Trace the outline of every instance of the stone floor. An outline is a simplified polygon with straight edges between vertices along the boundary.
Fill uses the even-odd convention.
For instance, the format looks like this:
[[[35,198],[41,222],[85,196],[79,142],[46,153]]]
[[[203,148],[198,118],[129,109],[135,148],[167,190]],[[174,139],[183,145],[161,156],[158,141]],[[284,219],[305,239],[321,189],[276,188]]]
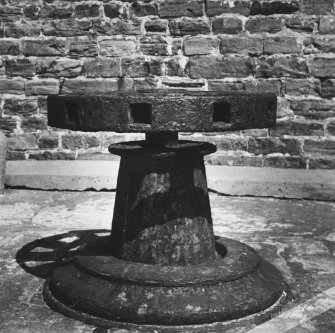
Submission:
[[[108,330],[90,326],[65,317],[52,311],[44,304],[41,294],[44,280],[57,260],[66,253],[74,253],[81,243],[105,233],[110,229],[115,192],[74,192],[23,190],[6,190],[5,195],[0,198],[0,332],[6,333],[33,332],[87,332],[102,333]],[[211,193],[211,201],[215,235],[231,237],[251,245],[266,259],[273,263],[284,275],[292,290],[292,297],[284,307],[280,315],[259,326],[237,327],[234,332],[303,333],[308,332],[335,333],[335,202],[296,200],[286,200],[267,198],[222,196],[216,193]],[[109,329],[110,333],[118,330]],[[125,329],[117,332],[126,333]]]

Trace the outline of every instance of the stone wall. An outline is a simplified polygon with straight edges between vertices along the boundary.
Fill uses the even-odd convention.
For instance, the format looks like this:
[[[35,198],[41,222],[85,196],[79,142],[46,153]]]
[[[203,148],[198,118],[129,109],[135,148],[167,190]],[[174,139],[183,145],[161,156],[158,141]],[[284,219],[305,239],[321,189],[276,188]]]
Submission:
[[[117,141],[140,138],[144,135],[108,133],[81,133],[49,128],[46,123],[46,98],[48,94],[86,92],[104,92],[153,88],[182,88],[208,90],[237,90],[243,92],[275,92],[278,96],[278,123],[275,129],[249,130],[231,133],[206,135],[183,133],[181,137],[217,143],[218,152],[208,158],[208,162],[218,164],[302,168],[335,168],[335,89],[335,18],[334,0],[288,0],[284,1],[210,0],[139,0],[106,1],[0,0],[0,128],[8,137],[8,159],[108,159],[113,158],[107,151],[108,145]]]

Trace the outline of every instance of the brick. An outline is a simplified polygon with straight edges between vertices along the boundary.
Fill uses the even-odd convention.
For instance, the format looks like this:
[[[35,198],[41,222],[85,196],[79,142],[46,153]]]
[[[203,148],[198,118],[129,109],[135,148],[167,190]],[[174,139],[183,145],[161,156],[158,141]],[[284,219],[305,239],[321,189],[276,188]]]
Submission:
[[[242,30],[242,23],[241,19],[232,17],[217,17],[212,19],[212,25],[213,33],[216,34],[221,34],[219,33],[226,34],[237,34],[241,32]]]
[[[254,55],[260,55],[263,51],[263,39],[257,37],[253,38],[247,37],[230,37],[220,35],[220,52],[223,54],[230,53],[234,53]]]
[[[168,55],[167,44],[167,42],[165,38],[160,35],[147,35],[140,39],[140,49],[143,54],[160,56],[167,55]]]
[[[335,79],[326,79],[321,82],[321,93],[320,91],[321,96],[327,98],[331,98],[335,97]]]
[[[135,15],[139,16],[158,15],[158,5],[155,3],[151,2],[147,3],[133,2],[133,4],[132,9]]]
[[[4,33],[6,37],[15,38],[20,38],[23,36],[28,36],[35,37],[33,36],[39,37],[42,26],[42,22],[27,22],[17,21],[19,22],[14,22],[6,23],[4,26]]]
[[[92,21],[92,26],[94,33],[102,35],[111,35],[109,36],[118,35],[141,35],[141,21],[135,17],[131,20],[121,19],[106,20],[96,19]]]
[[[89,77],[116,77],[120,76],[121,72],[121,65],[120,58],[96,58],[94,59],[88,59],[84,61],[83,71],[86,76]]]
[[[283,168],[305,169],[306,169],[307,165],[307,159],[303,157],[299,156],[266,156],[264,159],[264,167]]]
[[[160,3],[159,9],[158,13],[160,17],[164,18],[165,17],[169,17],[192,16],[203,16],[203,0],[165,0]]]
[[[281,136],[285,135],[296,136],[321,136],[324,134],[323,123],[314,121],[304,120],[294,120],[289,120],[277,121],[276,127],[270,129],[270,136]]]
[[[0,78],[0,93],[3,94],[7,93],[10,94],[24,94],[25,90],[25,84],[23,80],[21,79],[10,79]]]
[[[113,91],[117,91],[118,87],[118,81],[115,79],[106,78],[102,79],[100,78],[92,79],[88,78],[84,79],[80,78],[78,79],[66,79],[61,87],[60,93],[65,94],[105,94]]]
[[[328,134],[328,135],[333,136],[335,136],[335,120],[332,120],[328,122],[327,125],[326,129]]]
[[[322,158],[309,158],[309,169],[335,169],[335,159],[333,158],[328,158],[324,157]]]
[[[58,80],[54,80],[50,79],[52,80],[30,80],[26,82],[25,87],[25,91],[26,95],[42,95],[57,94],[59,90],[59,82]]]
[[[130,56],[137,52],[137,46],[135,41],[133,40],[123,39],[119,39],[107,37],[99,39],[98,38],[98,43],[100,47],[100,53],[102,56],[115,57],[126,56]]]
[[[15,116],[18,115],[32,115],[37,114],[38,110],[38,106],[37,99],[35,98],[33,99],[8,99],[4,101],[3,110],[6,116],[7,115]]]
[[[97,4],[90,4],[81,3],[75,7],[75,16],[79,18],[94,17],[98,17],[99,15],[99,5]]]
[[[284,77],[303,78],[307,77],[308,73],[308,68],[305,59],[295,56],[276,56],[262,57],[258,58],[258,66],[256,70],[256,77],[263,77],[267,78],[272,77]]]
[[[125,57],[121,59],[122,76],[129,77],[138,77],[147,76],[149,73],[149,65],[145,57]]]
[[[293,110],[295,115],[303,116],[307,118],[318,119],[323,119],[331,117],[335,117],[335,101],[330,100],[316,99],[304,99],[302,100],[292,100],[291,103],[292,110]]]
[[[46,117],[38,116],[39,115],[35,116],[32,116],[23,118],[20,125],[21,129],[26,133],[36,132],[42,130],[46,130],[47,128],[47,121]]]
[[[51,133],[47,132],[40,135],[39,134],[38,141],[38,147],[42,149],[47,149],[58,148],[59,142],[59,137],[57,133]]]
[[[333,0],[317,0],[319,1],[311,0],[301,0],[301,6],[300,11],[305,14],[312,15],[326,15],[334,12],[334,4]]]
[[[66,40],[57,38],[45,38],[41,39],[26,39],[22,41],[22,54],[26,56],[63,56],[67,54],[66,47]]]
[[[18,55],[20,52],[19,45],[18,41],[14,40],[12,40],[0,39],[0,55]]]
[[[98,55],[98,44],[97,39],[89,36],[84,36],[82,37],[75,37],[71,39],[70,40],[69,51],[69,55],[72,57],[78,58],[83,57],[94,57]]]
[[[82,75],[82,65],[81,60],[67,59],[60,58],[62,59],[56,59],[48,61],[43,61],[39,66],[36,72],[40,78],[52,77],[56,78],[60,78],[64,77],[73,78]]]
[[[251,137],[248,142],[248,152],[256,155],[263,154],[283,153],[284,154],[299,155],[301,151],[301,144],[298,140],[294,139],[272,138],[255,138]]]
[[[83,35],[87,35],[92,26],[91,22],[83,20],[79,21],[72,19],[66,19],[62,20],[46,20],[42,27],[43,34],[46,36],[51,36],[70,37]]]
[[[6,64],[6,72],[7,76],[15,77],[16,76],[21,76],[25,78],[29,78],[35,75],[37,64],[36,66],[36,61],[28,59],[29,58],[25,58],[21,59],[17,59],[7,60],[5,64]]]
[[[185,18],[183,19],[170,21],[169,26],[170,31],[171,35],[175,36],[179,36],[192,35],[192,36],[200,34],[209,34],[210,32],[210,26],[208,22],[202,19],[197,19]]]
[[[294,31],[299,32],[304,32],[309,33],[313,32],[313,31],[317,24],[317,20],[315,17],[311,17],[302,15],[291,15],[287,17],[285,17],[285,23],[286,27]]]
[[[333,55],[316,55],[308,59],[308,64],[309,70],[311,74],[312,75],[316,77],[322,78],[335,77],[335,56]]]
[[[195,56],[190,59],[190,78],[213,78],[236,77],[244,77],[248,76],[253,73],[254,69],[254,62],[252,58],[245,56],[224,55],[226,56]]]
[[[284,14],[291,14],[299,10],[299,0],[286,2],[287,1],[259,1],[255,0],[257,1],[253,1],[250,10],[250,15],[263,15]]]
[[[282,18],[278,17],[272,17],[264,16],[266,17],[261,16],[258,16],[254,17],[250,17],[247,21],[245,26],[246,30],[253,34],[254,33],[258,33],[265,32],[274,33],[278,32],[282,30]]]
[[[31,134],[26,134],[22,135],[10,136],[7,139],[7,147],[12,150],[17,150],[22,151],[32,149],[36,149],[38,148],[36,136]]]
[[[304,140],[303,150],[306,155],[319,156],[325,155],[329,155],[334,156],[335,154],[335,140],[325,139],[321,138],[323,139],[316,140],[312,139],[308,139]]]
[[[250,1],[244,0],[237,0],[233,1],[227,0],[221,1],[223,0],[207,0],[206,3],[206,11],[208,16],[215,16],[228,13],[235,13],[247,16],[250,12]]]
[[[320,80],[311,78],[312,79],[299,79],[289,78],[285,78],[282,80],[283,84],[283,89],[285,94],[292,95],[317,95],[320,90]]]
[[[319,33],[322,34],[334,34],[335,32],[335,18],[333,17],[321,17],[319,23]]]
[[[264,53],[271,54],[285,53],[287,54],[296,53],[300,53],[302,50],[302,46],[299,42],[297,38],[298,37],[288,36],[275,36],[273,37],[268,37],[264,38]]]
[[[121,4],[117,3],[106,3],[108,4],[104,4],[104,12],[106,17],[108,17],[112,19],[114,18],[118,18],[120,16]]]
[[[165,33],[167,29],[168,23],[168,21],[166,20],[157,19],[154,19],[146,21],[144,25],[146,32],[161,33]]]
[[[188,56],[189,55],[200,55],[209,54],[218,49],[219,43],[219,41],[217,37],[210,37],[197,36],[193,37],[188,37],[184,39],[184,44],[183,42],[184,50],[184,54]]]

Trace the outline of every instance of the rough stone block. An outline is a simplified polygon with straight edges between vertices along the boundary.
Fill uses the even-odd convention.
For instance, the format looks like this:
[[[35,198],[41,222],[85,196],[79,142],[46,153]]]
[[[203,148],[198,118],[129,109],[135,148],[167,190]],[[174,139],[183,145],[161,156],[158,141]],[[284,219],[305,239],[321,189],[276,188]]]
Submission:
[[[271,54],[285,53],[287,54],[296,53],[296,54],[301,52],[302,48],[302,43],[299,43],[299,42],[296,36],[275,36],[273,37],[268,37],[264,38],[264,53]]]
[[[260,55],[263,51],[263,39],[258,37],[251,38],[249,37],[229,37],[222,35],[218,37],[220,37],[220,51],[222,54],[231,53],[245,54],[254,55]]]
[[[67,52],[66,47],[66,40],[63,38],[46,38],[42,39],[26,39],[22,41],[22,54],[26,56],[65,56]]]
[[[206,3],[206,12],[208,16],[215,16],[228,13],[234,13],[244,15],[246,16],[249,15],[251,2],[246,0],[234,0],[232,1],[228,0],[224,1],[220,0],[207,0]]]
[[[6,145],[6,138],[5,134],[1,131],[0,132],[0,195],[4,193],[5,174],[6,164],[6,150],[7,152]]]
[[[312,15],[328,15],[334,12],[334,1],[332,0],[317,0],[319,1],[311,0],[301,0],[300,9],[301,12],[305,14]]]
[[[272,77],[285,77],[302,78],[306,78],[308,74],[308,68],[305,59],[295,56],[276,56],[262,57],[258,58],[258,66],[256,70],[256,77],[263,77],[267,78]]]
[[[132,10],[135,15],[138,16],[144,16],[153,15],[157,16],[158,14],[158,7],[157,3],[151,2],[145,3],[147,2],[133,2]]]
[[[188,60],[183,57],[179,56],[175,56],[165,60],[165,63],[166,71],[165,75],[172,76],[177,76],[182,77],[186,76],[186,69],[188,64]]]
[[[106,78],[102,79],[96,78],[98,79],[93,79],[89,78],[85,79],[79,78],[81,79],[66,79],[61,87],[60,93],[63,94],[105,94],[114,91],[118,90],[118,81],[115,79]]]
[[[309,157],[309,169],[335,169],[335,159],[333,158],[329,158],[325,157],[319,158]]]
[[[19,42],[15,40],[8,39],[0,39],[0,55],[18,55],[20,52]]]
[[[86,20],[82,20],[78,21],[73,19],[66,19],[62,20],[46,20],[42,27],[43,34],[46,36],[52,36],[69,37],[87,35],[92,26],[91,21]]]
[[[42,134],[38,136],[38,147],[41,149],[51,149],[58,148],[59,144],[59,136],[57,133],[43,132]]]
[[[78,58],[85,57],[94,57],[98,55],[98,46],[97,39],[92,37],[86,36],[82,36],[84,37],[75,37],[71,39],[70,38],[69,44],[70,42],[69,49],[69,55],[72,57]]]
[[[155,19],[150,19],[152,20],[147,20],[144,25],[146,32],[157,33],[165,33],[167,29],[168,25],[168,21],[167,20]]]
[[[0,93],[3,94],[7,94],[5,93],[12,94],[24,94],[25,90],[25,84],[24,80],[20,79],[7,79],[3,78],[2,80],[0,77]]]
[[[210,27],[209,23],[205,20],[203,19],[199,19],[183,18],[185,19],[171,20],[169,23],[169,27],[171,35],[175,36],[179,36],[192,35],[192,36],[200,34],[209,34],[210,32]]]
[[[103,37],[98,39],[98,41],[100,48],[100,53],[102,56],[115,57],[126,56],[130,56],[137,52],[137,46],[135,40],[131,39],[121,39],[109,37]]]
[[[108,20],[96,19],[92,21],[92,25],[93,31],[96,34],[104,35],[108,36],[108,35],[112,36],[117,35],[141,35],[141,21],[134,17],[131,19],[118,19]]]
[[[255,138],[251,137],[248,142],[248,152],[258,155],[261,154],[266,154],[281,153],[285,154],[287,153],[293,155],[299,155],[301,152],[301,144],[298,140],[294,139],[272,138]]]
[[[72,4],[68,2],[63,2],[57,1],[59,2],[49,2],[51,3],[44,2],[44,6],[40,8],[39,12],[38,13],[38,17],[44,19],[66,19],[70,18],[73,14],[74,13],[74,9],[73,4]]]
[[[320,51],[323,53],[334,53],[335,51],[335,37],[333,36],[317,36],[317,35],[312,37],[304,39],[304,45],[305,47],[304,52],[307,54],[319,53]]]
[[[216,34],[221,34],[219,33],[226,34],[237,34],[241,32],[242,30],[242,23],[241,19],[233,17],[217,17],[212,19],[212,25],[213,33]]]
[[[246,92],[253,93],[270,93],[268,92],[275,93],[277,96],[280,95],[281,89],[281,84],[279,80],[275,79],[269,79],[265,80],[261,79],[254,79],[252,80],[246,80],[244,83],[244,88]],[[279,101],[280,100],[277,100],[277,106]],[[277,112],[279,111],[277,108]]]
[[[318,119],[323,119],[331,117],[335,117],[335,101],[330,100],[316,99],[303,99],[301,100],[292,100],[291,103],[292,110],[293,110],[295,115],[303,116],[307,118]]]
[[[4,116],[6,117],[1,116],[0,119],[0,130],[4,132],[6,134],[12,134],[17,128],[17,121],[15,118],[9,117]]]
[[[120,58],[96,58],[94,59],[88,59],[84,60],[83,71],[84,74],[88,77],[116,77],[120,76],[121,72],[121,65]]]
[[[31,60],[27,58],[23,58],[19,59],[14,59],[8,60],[5,62],[6,70],[6,75],[12,77],[21,76],[25,78],[30,78],[35,75],[36,71],[37,65],[35,60]]]
[[[253,73],[255,67],[254,60],[248,56],[232,55],[218,56],[195,56],[190,59],[190,78],[213,78],[236,77],[246,77]]]
[[[264,167],[284,168],[288,168],[293,169],[291,168],[298,169],[306,169],[307,165],[307,160],[305,157],[297,156],[266,156],[264,159]]]
[[[335,18],[327,16],[328,17],[321,17],[319,23],[319,33],[322,34],[334,34],[335,32]]]
[[[197,36],[195,37],[189,37],[184,39],[184,44],[183,42],[184,50],[184,54],[188,56],[191,55],[200,55],[209,54],[218,49],[219,41],[217,37],[211,37]]]
[[[331,98],[335,97],[335,79],[326,79],[321,82],[321,96],[327,98]]]
[[[20,134],[22,135],[10,136],[8,137],[7,141],[7,145],[9,149],[13,150],[17,150],[21,151],[37,149],[38,148],[36,135],[32,134]]]
[[[335,136],[335,121],[334,119],[330,121],[327,124],[326,130],[327,130],[328,135],[333,136]]]
[[[324,132],[323,123],[314,121],[306,120],[282,120],[276,122],[276,127],[270,129],[270,136],[281,136],[285,135],[296,136],[323,136]]]
[[[254,17],[250,17],[247,21],[245,27],[246,30],[253,34],[256,33],[268,32],[271,33],[276,33],[282,30],[282,18],[280,17],[256,16]]]
[[[127,77],[140,77],[147,76],[149,73],[149,65],[147,59],[144,57],[125,57],[121,59],[121,64],[122,76]]]
[[[49,61],[43,61],[39,66],[37,73],[40,78],[52,77],[57,78],[67,77],[68,78],[73,78],[82,75],[82,64],[81,60],[69,59],[61,58],[59,59],[53,59]]]
[[[59,90],[59,82],[60,81],[51,79],[49,80],[30,80],[26,82],[25,87],[25,91],[26,95],[42,95],[57,94]]]
[[[165,0],[160,3],[159,10],[159,17],[169,17],[192,16],[203,16],[203,0]]]
[[[26,22],[18,21],[16,22],[11,22],[5,23],[4,27],[5,35],[6,37],[15,38],[21,38],[22,36],[39,37],[42,26],[42,22],[36,21],[38,22]]]
[[[122,7],[120,3],[106,3],[108,4],[104,4],[104,10],[105,16],[112,19],[117,18],[121,15],[120,11]]]
[[[34,99],[8,99],[4,100],[3,110],[5,115],[16,115],[14,116],[21,115],[32,115],[37,114],[38,110],[38,103],[36,98],[32,98]]]
[[[320,90],[320,80],[311,78],[312,79],[299,79],[289,78],[285,78],[282,80],[283,84],[283,90],[285,94],[292,95],[317,95]]]
[[[22,130],[26,133],[36,132],[39,131],[47,130],[47,120],[45,116],[35,115],[33,116],[31,116],[22,118],[20,126]]]
[[[299,0],[287,1],[281,1],[255,0],[257,1],[253,1],[250,10],[250,15],[263,15],[284,14],[291,14],[299,10]]]
[[[314,17],[307,16],[303,15],[292,15],[285,17],[285,23],[286,27],[297,32],[304,32],[309,33],[313,32],[313,31],[317,24],[317,19]]]
[[[335,77],[335,55],[332,54],[328,55],[324,54],[326,55],[320,55],[312,56],[312,57],[308,59],[308,65],[311,75],[321,78],[329,78]]]
[[[154,55],[159,56],[168,55],[167,42],[165,38],[160,35],[154,34],[152,35],[147,35],[140,39],[140,49],[143,54]]]
[[[322,138],[318,140],[314,139],[308,139],[304,140],[303,150],[306,155],[319,156],[326,155],[330,156],[328,155],[334,156],[335,154],[335,140],[331,140]]]
[[[79,18],[94,17],[98,17],[99,15],[99,4],[95,3],[80,3],[82,4],[78,4],[75,8],[75,16]]]

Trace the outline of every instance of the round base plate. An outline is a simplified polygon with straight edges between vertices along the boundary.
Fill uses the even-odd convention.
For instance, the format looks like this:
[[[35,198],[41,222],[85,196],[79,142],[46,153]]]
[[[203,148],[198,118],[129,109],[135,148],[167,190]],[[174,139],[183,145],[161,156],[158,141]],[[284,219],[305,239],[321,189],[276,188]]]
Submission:
[[[53,271],[44,288],[44,299],[51,308],[66,315],[94,325],[109,328],[136,330],[140,332],[211,332],[253,322],[259,322],[265,320],[285,302],[287,286],[278,270],[260,257],[254,250],[245,244],[226,238],[217,238],[217,253],[225,255],[213,263],[190,266],[167,266],[151,265],[124,261],[111,256],[83,256],[75,257]],[[100,242],[100,246],[106,248],[107,237],[104,242]]]

